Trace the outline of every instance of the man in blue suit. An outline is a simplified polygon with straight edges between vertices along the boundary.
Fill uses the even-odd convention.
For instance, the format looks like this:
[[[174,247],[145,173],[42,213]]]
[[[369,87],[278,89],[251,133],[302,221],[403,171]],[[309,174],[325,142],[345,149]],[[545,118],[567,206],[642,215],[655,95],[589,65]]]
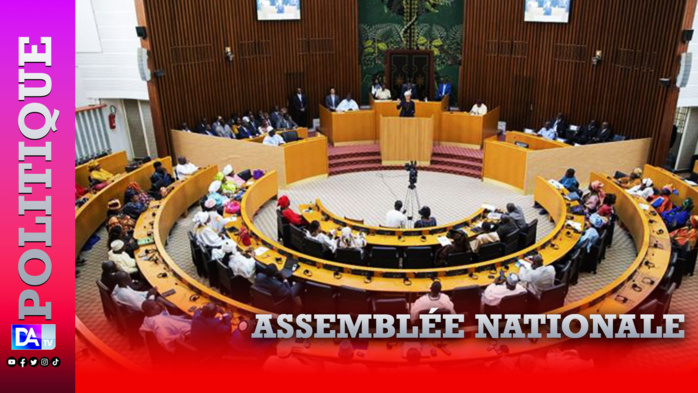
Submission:
[[[296,283],[292,285],[286,279],[281,276],[276,266],[274,263],[267,265],[264,271],[257,274],[255,281],[255,286],[267,291],[272,295],[274,302],[278,302],[291,298],[296,304],[300,304],[300,300],[299,296],[302,289],[302,283]]]
[[[435,101],[441,101],[442,99],[448,95],[451,95],[452,89],[452,84],[447,82],[449,81],[445,78],[441,78],[441,83],[438,84],[437,91],[435,95]]]

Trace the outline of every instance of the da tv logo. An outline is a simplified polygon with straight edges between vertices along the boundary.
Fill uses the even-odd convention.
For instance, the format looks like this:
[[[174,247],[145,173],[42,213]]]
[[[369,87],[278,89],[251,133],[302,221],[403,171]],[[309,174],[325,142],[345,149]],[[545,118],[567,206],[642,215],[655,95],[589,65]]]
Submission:
[[[53,350],[56,345],[56,340],[55,325],[36,325],[23,324],[19,325],[12,325],[12,350]]]

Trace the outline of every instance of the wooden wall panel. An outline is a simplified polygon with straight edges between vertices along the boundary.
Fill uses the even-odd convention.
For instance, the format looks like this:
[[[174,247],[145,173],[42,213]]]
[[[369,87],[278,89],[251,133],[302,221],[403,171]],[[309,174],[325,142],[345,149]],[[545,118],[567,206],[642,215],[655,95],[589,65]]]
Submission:
[[[659,78],[675,78],[679,65],[679,54],[687,48],[681,41],[681,30],[692,23],[696,0],[573,0],[569,24],[524,23],[524,0],[468,0],[465,4],[464,48],[459,101],[462,107],[470,107],[476,99],[483,98],[490,108],[500,106],[502,120],[506,121],[509,129],[538,128],[561,111],[567,114],[571,124],[585,124],[592,119],[609,121],[618,133],[634,138],[653,137],[653,151],[650,162],[663,163],[667,153],[678,93],[677,87],[661,87]],[[593,67],[591,60],[596,50],[603,50],[603,63]]]
[[[153,115],[159,118],[155,122],[159,155],[171,154],[172,144],[167,129],[178,127],[184,121],[192,125],[203,116],[212,119],[219,114],[227,118],[234,112],[239,114],[247,109],[268,111],[273,104],[284,105],[297,86],[304,87],[309,98],[311,118],[317,116],[317,104],[323,101],[329,87],[334,85],[340,95],[351,91],[355,97],[360,97],[360,76],[358,50],[358,9],[356,0],[303,0],[301,9],[302,21],[265,22],[256,20],[256,9],[254,0],[136,0],[140,25],[147,26],[148,38],[142,43],[149,51],[152,70],[159,69],[165,72],[164,78],[154,78],[149,85]],[[228,62],[224,56],[224,47],[230,47],[234,55],[233,62]]]

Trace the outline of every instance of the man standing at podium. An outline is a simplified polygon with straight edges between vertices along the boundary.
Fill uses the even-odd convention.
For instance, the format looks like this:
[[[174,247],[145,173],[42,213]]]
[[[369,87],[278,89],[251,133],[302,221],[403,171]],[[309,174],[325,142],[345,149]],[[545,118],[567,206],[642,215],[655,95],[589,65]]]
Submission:
[[[400,111],[400,117],[415,117],[415,103],[412,99],[412,92],[408,90],[404,94],[405,99],[400,101],[397,107]]]

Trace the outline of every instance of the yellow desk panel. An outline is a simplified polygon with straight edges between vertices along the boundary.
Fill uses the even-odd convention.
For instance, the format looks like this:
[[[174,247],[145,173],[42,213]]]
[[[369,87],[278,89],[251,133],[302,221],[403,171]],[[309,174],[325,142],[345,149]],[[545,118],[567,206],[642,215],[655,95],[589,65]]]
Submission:
[[[433,147],[433,118],[412,118],[390,117],[381,117],[380,137],[381,157],[383,165],[401,165],[409,161],[417,161],[420,166],[427,166],[430,164]]]
[[[286,185],[290,184],[303,180],[319,176],[326,176],[329,170],[328,151],[327,137],[319,134],[318,136],[287,144],[280,146],[284,151],[284,165],[286,174]]]
[[[376,122],[375,117],[377,113],[373,110],[366,110],[346,112],[332,112],[323,106],[320,106],[320,112],[321,130],[327,137],[333,146],[364,144],[374,144],[378,137],[376,130]]]
[[[555,148],[570,148],[571,146],[565,143],[545,139],[536,135],[527,134],[520,132],[511,131],[506,133],[506,142],[510,144],[515,144],[516,142],[520,142],[525,143],[529,145],[528,149],[533,151],[538,150],[543,150]]]
[[[523,191],[525,187],[527,168],[527,150],[508,143],[498,141],[495,136],[485,141],[484,146],[483,179],[492,180],[514,187],[519,190]]]

